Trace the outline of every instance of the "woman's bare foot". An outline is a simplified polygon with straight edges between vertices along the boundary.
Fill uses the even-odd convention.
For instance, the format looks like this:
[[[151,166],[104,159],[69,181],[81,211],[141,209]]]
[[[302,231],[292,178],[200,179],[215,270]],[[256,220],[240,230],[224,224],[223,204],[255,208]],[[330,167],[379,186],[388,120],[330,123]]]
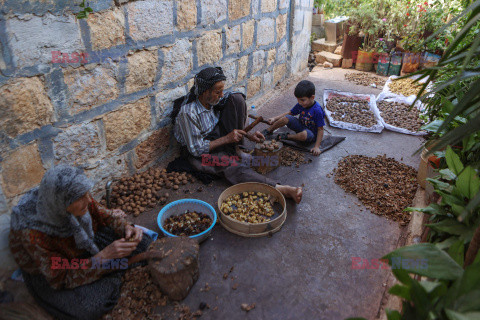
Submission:
[[[285,185],[281,185],[277,184],[275,188],[282,193],[285,197],[293,199],[297,204],[301,202],[303,194],[303,191],[301,187],[294,187]]]

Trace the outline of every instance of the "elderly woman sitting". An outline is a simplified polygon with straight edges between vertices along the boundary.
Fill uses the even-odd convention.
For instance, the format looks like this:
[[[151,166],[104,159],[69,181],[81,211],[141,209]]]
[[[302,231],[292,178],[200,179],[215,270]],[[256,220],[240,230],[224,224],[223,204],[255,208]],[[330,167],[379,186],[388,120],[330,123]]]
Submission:
[[[146,250],[152,239],[142,231],[98,204],[88,193],[94,185],[83,173],[81,169],[65,166],[57,166],[47,171],[39,186],[23,196],[12,212],[10,239],[10,247],[16,261],[20,266],[25,283],[29,291],[41,306],[57,319],[96,319],[116,305],[120,292],[122,271],[128,267],[126,257]]]

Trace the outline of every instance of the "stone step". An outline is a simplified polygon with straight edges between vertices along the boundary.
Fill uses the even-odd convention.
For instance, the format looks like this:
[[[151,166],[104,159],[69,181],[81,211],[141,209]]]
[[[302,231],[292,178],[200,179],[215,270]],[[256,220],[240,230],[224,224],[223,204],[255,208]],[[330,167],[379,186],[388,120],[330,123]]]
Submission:
[[[340,55],[325,51],[323,51],[316,54],[315,55],[315,61],[318,63],[323,63],[327,61],[333,64],[333,67],[340,67],[342,62],[342,56]]]
[[[336,49],[338,45],[339,44],[326,43],[325,37],[321,39],[319,39],[312,42],[312,50],[315,51],[325,51],[333,53]]]

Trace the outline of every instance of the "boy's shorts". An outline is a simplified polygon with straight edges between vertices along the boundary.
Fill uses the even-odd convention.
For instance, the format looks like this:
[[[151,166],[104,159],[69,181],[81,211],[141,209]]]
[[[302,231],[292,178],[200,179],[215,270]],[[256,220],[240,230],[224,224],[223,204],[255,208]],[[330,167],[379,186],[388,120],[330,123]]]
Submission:
[[[316,137],[314,133],[309,129],[303,125],[301,123],[299,119],[291,115],[285,115],[288,119],[287,127],[297,133],[304,131],[308,132],[307,133],[307,138],[305,142],[306,143],[311,143],[316,141]]]

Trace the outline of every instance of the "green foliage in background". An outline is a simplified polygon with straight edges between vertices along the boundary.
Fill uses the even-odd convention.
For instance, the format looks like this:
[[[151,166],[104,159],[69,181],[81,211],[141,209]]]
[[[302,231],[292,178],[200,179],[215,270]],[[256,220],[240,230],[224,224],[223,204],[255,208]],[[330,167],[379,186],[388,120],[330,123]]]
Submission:
[[[88,2],[86,5],[85,0],[82,0],[82,3],[78,6],[83,9],[76,14],[77,19],[85,19],[87,18],[89,13],[93,12],[93,9],[89,6]]]
[[[428,37],[422,45],[445,36],[448,44],[437,66],[425,69],[408,76],[417,75],[427,80],[419,94],[419,99],[426,104],[426,116],[429,122],[423,129],[432,132],[426,147],[430,150],[429,155],[434,154],[442,160],[437,176],[428,180],[442,200],[432,203],[427,208],[409,208],[408,211],[421,211],[430,215],[429,232],[429,242],[399,248],[384,257],[389,260],[393,273],[400,283],[390,288],[389,293],[402,298],[402,310],[386,310],[388,320],[467,320],[480,319],[480,173],[480,63],[478,57],[480,53],[480,0],[470,1],[449,2],[448,15],[465,6],[469,6],[454,17]],[[427,268],[420,268],[414,264],[402,264],[400,268],[394,268],[395,259],[405,261],[426,261]],[[428,17],[424,17],[427,21],[419,21],[418,27],[423,25],[423,31],[437,27]]]

